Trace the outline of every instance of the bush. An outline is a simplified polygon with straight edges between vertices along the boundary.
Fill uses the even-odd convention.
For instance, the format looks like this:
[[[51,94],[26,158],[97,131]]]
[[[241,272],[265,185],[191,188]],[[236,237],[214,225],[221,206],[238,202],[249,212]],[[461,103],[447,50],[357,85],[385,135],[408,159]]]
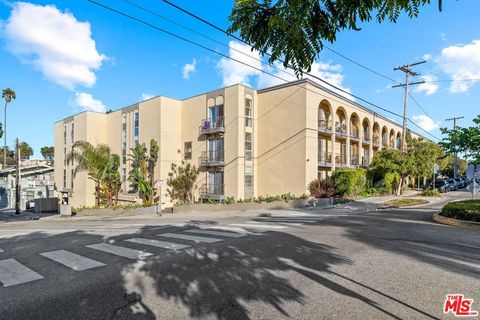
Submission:
[[[384,177],[384,182],[383,186],[388,189],[391,194],[393,192],[392,188],[392,184],[394,180],[398,183],[397,184],[398,186],[400,183],[401,178],[399,174],[398,173],[388,172],[390,173],[386,173]]]
[[[324,179],[316,179],[310,182],[308,186],[308,189],[312,197],[317,198],[329,198],[334,196],[336,191],[335,186],[335,184],[332,179],[328,178]]]
[[[332,178],[334,182],[337,194],[342,196],[349,197],[354,197],[358,195],[365,190],[367,181],[366,170],[364,169],[338,169],[333,172]]]
[[[433,197],[440,197],[440,193],[439,191],[435,189],[430,189],[432,190],[423,190],[421,194],[422,196]]]
[[[480,200],[467,200],[465,201],[451,202],[444,206],[442,210],[441,215],[447,217],[463,220],[466,220],[476,222],[480,222]]]

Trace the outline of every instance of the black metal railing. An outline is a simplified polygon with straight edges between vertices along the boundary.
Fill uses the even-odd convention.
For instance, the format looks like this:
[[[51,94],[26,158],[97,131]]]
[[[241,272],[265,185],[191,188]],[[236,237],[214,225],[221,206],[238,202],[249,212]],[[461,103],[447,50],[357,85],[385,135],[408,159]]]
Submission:
[[[199,165],[200,167],[211,166],[223,166],[224,164],[224,150],[214,150],[212,151],[206,151],[202,152],[200,157],[199,158]]]
[[[356,140],[359,140],[360,138],[360,132],[358,128],[352,125],[351,124],[350,133],[350,137]]]
[[[336,122],[335,127],[335,132],[340,135],[346,135],[347,133],[346,124],[344,123]]]
[[[199,197],[202,199],[207,199],[222,200],[224,196],[224,185],[222,184],[204,184],[200,187],[199,192]]]
[[[359,166],[359,155],[357,154],[351,154],[350,163],[351,166]]]
[[[224,117],[220,117],[203,119],[201,122],[200,130],[200,134],[215,133],[224,132],[225,130]]]
[[[318,155],[318,161],[320,165],[326,165],[330,166],[332,162],[332,154],[328,152],[319,152]]]

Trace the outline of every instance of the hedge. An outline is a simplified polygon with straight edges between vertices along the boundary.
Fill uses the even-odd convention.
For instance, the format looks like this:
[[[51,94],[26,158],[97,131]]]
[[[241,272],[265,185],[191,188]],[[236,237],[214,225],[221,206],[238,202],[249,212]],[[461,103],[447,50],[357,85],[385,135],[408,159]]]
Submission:
[[[332,177],[336,188],[337,194],[347,197],[354,197],[358,195],[365,190],[367,182],[367,171],[364,169],[353,169],[346,168],[342,169],[337,169],[333,172]]]
[[[386,173],[384,177],[384,187],[386,187],[389,191],[391,193],[393,192],[392,188],[392,184],[395,179],[397,183],[398,186],[400,183],[401,178],[399,174],[397,173],[389,172],[391,173]]]
[[[441,215],[446,217],[477,222],[480,222],[480,200],[464,200],[466,201],[451,202],[444,206],[442,210]]]

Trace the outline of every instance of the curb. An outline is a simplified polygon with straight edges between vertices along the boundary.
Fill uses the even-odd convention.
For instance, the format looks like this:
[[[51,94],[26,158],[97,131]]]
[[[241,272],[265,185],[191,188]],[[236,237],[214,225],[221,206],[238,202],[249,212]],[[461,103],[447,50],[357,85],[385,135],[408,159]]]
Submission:
[[[475,222],[471,222],[463,220],[455,219],[442,216],[438,213],[437,213],[433,215],[433,221],[434,221],[441,224],[459,227],[463,227],[470,228],[478,230],[480,230],[480,223]]]

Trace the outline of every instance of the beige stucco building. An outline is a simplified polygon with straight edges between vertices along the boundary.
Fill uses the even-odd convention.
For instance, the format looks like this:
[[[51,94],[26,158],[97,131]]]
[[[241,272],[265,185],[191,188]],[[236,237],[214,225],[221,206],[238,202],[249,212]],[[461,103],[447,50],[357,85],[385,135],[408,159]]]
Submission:
[[[55,123],[55,179],[58,190],[70,192],[72,206],[94,205],[94,184],[83,171],[73,177],[73,166],[66,163],[66,156],[75,141],[85,140],[95,145],[103,143],[110,146],[111,152],[119,154],[122,159],[121,169],[123,197],[128,197],[129,150],[139,143],[148,145],[151,138],[156,139],[160,146],[159,159],[155,172],[157,181],[166,181],[172,163],[179,163],[184,159],[200,168],[201,172],[197,180],[196,199],[222,200],[226,197],[241,199],[269,195],[278,195],[289,192],[298,195],[305,193],[309,182],[318,177],[325,177],[338,167],[368,167],[373,155],[383,148],[400,148],[402,126],[308,79],[293,82],[260,90],[255,90],[243,85],[235,85],[181,100],[160,96],[108,113],[83,112]],[[167,198],[165,182],[161,188],[162,202],[168,205],[172,202]]]

